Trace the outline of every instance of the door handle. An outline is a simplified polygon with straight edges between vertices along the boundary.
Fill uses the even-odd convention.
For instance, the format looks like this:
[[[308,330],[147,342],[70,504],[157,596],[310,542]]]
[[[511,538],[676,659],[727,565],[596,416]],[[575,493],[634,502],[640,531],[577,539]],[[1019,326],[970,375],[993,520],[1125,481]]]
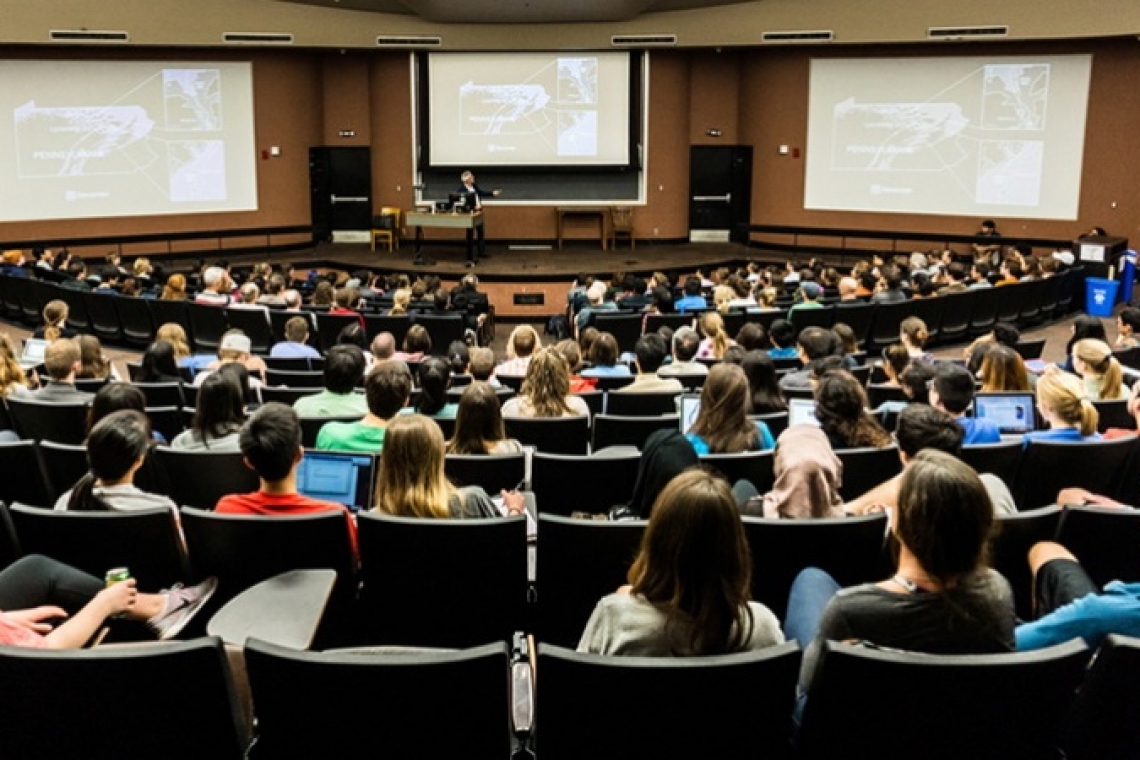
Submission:
[[[719,201],[727,203],[731,203],[731,193],[720,196],[693,196],[691,200],[698,202],[714,202]]]
[[[369,203],[369,197],[339,196],[334,194],[330,196],[331,204],[344,203]]]

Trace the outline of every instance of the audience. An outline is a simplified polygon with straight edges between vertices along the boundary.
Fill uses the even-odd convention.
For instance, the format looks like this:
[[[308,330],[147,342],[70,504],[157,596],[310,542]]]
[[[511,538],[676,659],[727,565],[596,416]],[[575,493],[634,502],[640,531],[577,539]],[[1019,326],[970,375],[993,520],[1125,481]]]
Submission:
[[[698,320],[698,329],[702,337],[696,356],[699,359],[723,359],[727,350],[737,344],[728,334],[725,329],[723,317],[717,312],[711,311],[702,314]]]
[[[580,374],[584,378],[594,378],[620,376],[628,376],[632,373],[627,365],[618,363],[619,353],[619,347],[616,339],[610,332],[599,332],[591,347],[589,356],[592,366],[582,370]]]
[[[679,393],[685,388],[675,377],[659,377],[658,373],[668,356],[668,345],[665,339],[657,333],[647,333],[639,338],[635,345],[634,352],[636,357],[635,364],[637,371],[633,383],[615,390],[616,393],[631,392],[637,393],[648,392]]]
[[[816,416],[833,449],[861,448],[866,447],[881,448],[892,445],[891,437],[881,425],[867,410],[868,402],[864,389],[857,379],[845,370],[827,370],[820,378],[814,390]]]
[[[737,509],[726,482],[700,469],[690,469],[671,480],[654,502],[639,552],[628,573],[629,584],[602,599],[593,612],[578,644],[578,651],[621,656],[686,656],[711,655],[758,649],[784,642],[777,618],[763,605],[750,601],[752,562]]]
[[[988,444],[999,443],[1001,439],[1000,429],[992,420],[966,415],[974,399],[975,384],[973,379],[965,368],[949,362],[938,362],[935,367],[934,374],[929,387],[929,401],[930,405],[948,414],[956,420],[964,430],[964,445]]]
[[[981,383],[981,393],[1014,391],[1028,392],[1032,389],[1029,375],[1023,359],[1016,351],[1002,344],[992,344],[980,349],[974,353],[980,353],[982,357],[977,376]]]
[[[359,422],[328,422],[319,430],[317,441],[317,449],[375,453],[381,451],[385,442],[386,429],[389,423],[409,401],[412,389],[412,376],[406,364],[395,359],[377,363],[365,379],[365,396],[367,412]]]
[[[251,341],[241,330],[231,329],[223,334],[218,350],[217,358],[209,363],[204,369],[197,372],[194,379],[194,384],[199,386],[208,374],[229,363],[238,363],[245,367],[251,376],[250,383],[253,388],[260,388],[266,381],[266,365],[263,359],[251,354]]]
[[[308,317],[296,316],[288,319],[284,328],[285,340],[274,344],[270,351],[270,356],[276,358],[303,358],[316,359],[321,357],[320,351],[308,344],[310,333],[310,325]]]
[[[778,385],[778,377],[773,360],[765,350],[750,350],[745,354],[741,365],[749,384],[750,413],[755,414],[769,414],[787,411],[787,405]]]
[[[433,418],[444,419],[455,419],[458,405],[448,400],[447,391],[451,385],[451,368],[447,361],[440,357],[427,357],[420,366],[418,375],[420,392],[414,408],[417,413]]]
[[[42,312],[44,323],[33,331],[32,338],[46,340],[50,342],[62,338],[74,338],[78,335],[77,331],[66,324],[69,314],[69,307],[65,301],[54,299],[45,304]]]
[[[144,383],[180,383],[183,379],[179,370],[174,347],[168,340],[157,340],[147,348],[142,357],[135,382]]]
[[[104,356],[100,339],[96,335],[84,334],[74,339],[80,348],[80,365],[75,374],[77,379],[85,379],[120,380],[119,374],[110,361]]]
[[[21,366],[16,357],[16,352],[9,336],[5,333],[0,333],[0,397],[6,398],[27,396],[31,393],[28,375]]]
[[[570,375],[570,390],[572,394],[595,391],[597,383],[597,378],[583,378],[580,373],[583,366],[581,351],[577,342],[572,339],[565,339],[558,342],[552,349],[566,361]],[[493,376],[491,380],[497,382]],[[487,351],[491,349],[480,349]]]
[[[502,410],[503,417],[539,417],[590,416],[590,410],[585,401],[570,394],[570,377],[568,365],[559,353],[552,349],[541,349],[533,357],[519,395],[505,403]]]
[[[912,316],[904,319],[900,325],[900,342],[906,347],[908,355],[912,361],[934,361],[934,356],[925,350],[925,346],[929,338],[929,333],[926,323],[919,317]]]
[[[531,325],[520,325],[510,332],[507,342],[507,360],[500,364],[495,371],[495,375],[525,376],[530,360],[536,348],[541,346],[541,341],[536,330]]]
[[[1115,400],[1129,398],[1129,388],[1123,383],[1123,372],[1121,364],[1113,355],[1112,348],[1103,341],[1095,339],[1083,339],[1073,344],[1071,351],[1071,362],[1075,373],[1083,379],[1086,394],[1090,400]]]
[[[1029,432],[1024,437],[1025,441],[1045,441],[1078,442],[1099,439],[1098,426],[1099,414],[1087,397],[1082,382],[1075,376],[1051,367],[1038,381],[1036,393],[1038,411],[1048,425],[1048,429]]]
[[[473,382],[464,391],[459,400],[453,437],[447,444],[446,454],[479,455],[511,454],[522,452],[522,446],[517,440],[506,437],[498,394],[490,385],[484,382]]]
[[[403,350],[395,352],[392,358],[409,362],[418,362],[431,352],[432,346],[431,338],[427,330],[423,325],[413,324],[408,329],[403,342]]]
[[[1118,335],[1114,345],[1115,350],[1123,350],[1140,347],[1140,309],[1132,306],[1127,306],[1120,311],[1117,317],[1117,325]]]
[[[699,335],[692,327],[682,326],[673,333],[671,342],[672,350],[672,361],[661,366],[658,371],[658,375],[662,377],[701,376],[708,374],[708,367],[704,364],[695,360],[700,347],[701,340]]]
[[[86,403],[92,400],[94,394],[78,390],[75,385],[76,374],[80,367],[81,353],[77,340],[62,338],[50,343],[45,350],[44,364],[48,377],[47,383],[31,395],[34,400],[41,402],[66,404],[73,403]]]
[[[244,398],[238,381],[228,372],[216,372],[209,375],[200,386],[193,417],[189,428],[178,435],[171,442],[171,447],[176,450],[193,451],[233,452],[240,451],[240,429],[245,419]]]
[[[777,442],[774,460],[774,484],[769,492],[760,496],[752,484],[745,481],[733,488],[734,495],[744,513],[772,519],[778,518],[795,519],[844,517],[844,511],[839,490],[842,480],[842,464],[829,446],[826,436],[821,429],[812,425],[793,425],[782,432]]]

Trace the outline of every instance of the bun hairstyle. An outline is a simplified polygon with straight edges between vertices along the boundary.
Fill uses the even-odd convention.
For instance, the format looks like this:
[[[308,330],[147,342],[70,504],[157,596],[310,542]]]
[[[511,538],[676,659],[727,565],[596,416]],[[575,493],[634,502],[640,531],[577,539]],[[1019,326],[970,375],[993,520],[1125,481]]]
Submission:
[[[921,318],[912,316],[903,320],[900,325],[900,335],[906,339],[911,345],[917,348],[923,348],[928,340],[929,336],[927,325]]]
[[[50,301],[44,306],[43,315],[45,324],[44,329],[44,338],[50,342],[63,336],[62,329],[69,315],[69,309],[67,303],[61,300],[56,299]]]
[[[1089,370],[1086,374],[1090,374],[1102,380],[1098,400],[1113,400],[1121,398],[1120,390],[1123,382],[1123,373],[1120,363],[1113,355],[1111,347],[1105,341],[1089,338],[1077,341],[1072,347],[1072,356],[1085,364]]]
[[[1065,372],[1050,372],[1041,377],[1037,385],[1038,404],[1053,413],[1060,420],[1067,425],[1078,428],[1082,436],[1090,436],[1096,433],[1099,420],[1099,414],[1091,402],[1087,399],[1082,381],[1075,376]]]

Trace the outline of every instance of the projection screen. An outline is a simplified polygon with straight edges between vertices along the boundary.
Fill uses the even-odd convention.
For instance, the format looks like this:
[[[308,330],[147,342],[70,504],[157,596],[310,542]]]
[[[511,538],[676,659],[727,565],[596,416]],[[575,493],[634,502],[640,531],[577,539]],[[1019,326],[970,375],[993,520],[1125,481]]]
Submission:
[[[849,211],[1015,217],[1070,220],[1077,219],[1091,63],[1090,55],[1047,55],[1041,56],[860,59],[815,59],[811,61],[805,188],[805,208]]]
[[[630,55],[626,52],[549,53],[441,53],[428,55],[428,163],[435,167],[485,166],[624,166],[630,164]]]
[[[63,219],[256,210],[257,194],[251,64],[247,63],[89,61],[0,61],[0,221]]]

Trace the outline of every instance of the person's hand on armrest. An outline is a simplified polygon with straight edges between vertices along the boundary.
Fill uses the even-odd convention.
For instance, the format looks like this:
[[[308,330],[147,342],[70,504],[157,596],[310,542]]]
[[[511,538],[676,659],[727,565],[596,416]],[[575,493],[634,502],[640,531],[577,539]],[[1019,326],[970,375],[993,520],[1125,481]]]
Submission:
[[[52,625],[44,621],[51,619],[63,619],[68,617],[67,612],[60,607],[48,605],[32,608],[4,612],[5,617],[10,621],[28,630],[45,635],[52,630]]]
[[[1122,508],[1131,509],[1130,506],[1102,495],[1092,493],[1082,488],[1064,488],[1058,494],[1056,504],[1063,506],[1073,505],[1078,506],[1095,506],[1113,508]]]
[[[508,515],[515,515],[524,514],[526,510],[524,497],[522,493],[516,490],[507,491],[502,489],[501,496]]]

